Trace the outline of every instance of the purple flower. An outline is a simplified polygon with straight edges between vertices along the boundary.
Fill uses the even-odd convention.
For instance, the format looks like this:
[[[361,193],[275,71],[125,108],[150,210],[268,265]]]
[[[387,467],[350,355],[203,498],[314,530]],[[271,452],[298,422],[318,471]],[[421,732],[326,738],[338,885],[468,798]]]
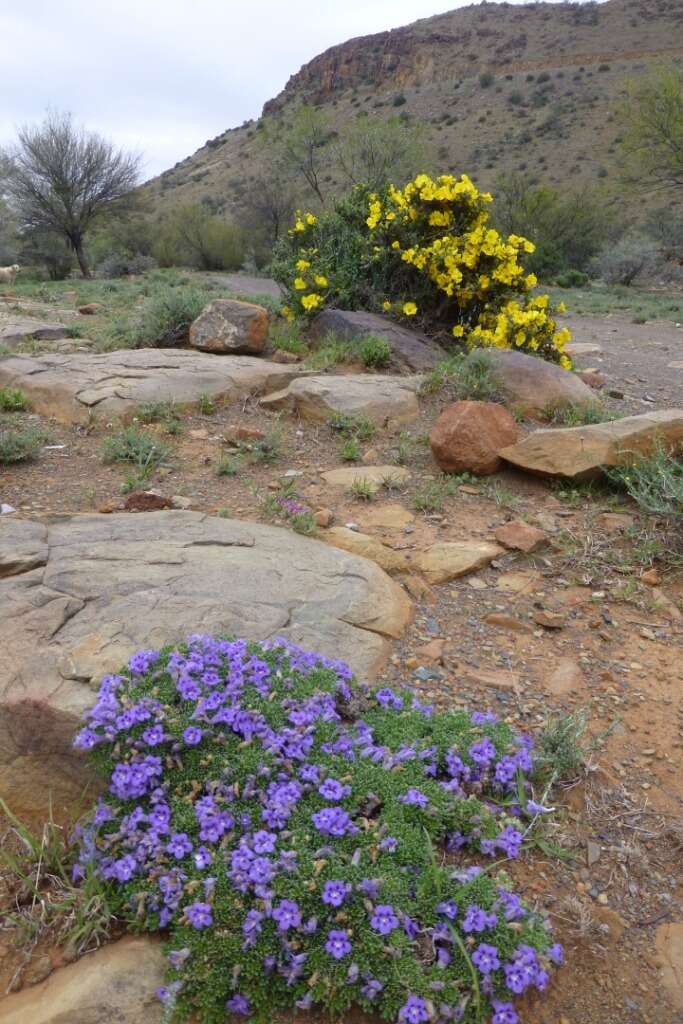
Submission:
[[[478,725],[491,724],[495,724],[498,720],[498,716],[491,712],[480,712],[476,711],[471,714],[471,722]]]
[[[249,1000],[240,994],[236,994],[227,1001],[224,1008],[230,1013],[242,1016],[250,1016],[251,1010]]]
[[[259,830],[253,834],[251,845],[254,851],[258,854],[272,853],[275,849],[277,839],[277,835],[263,830]]]
[[[341,837],[347,834],[354,834],[359,830],[353,824],[347,812],[339,807],[327,807],[311,815],[314,826],[323,834],[337,837]]]
[[[375,698],[380,705],[385,708],[392,708],[395,710],[401,710],[403,706],[403,700],[389,687],[384,687],[376,692]]]
[[[458,912],[458,907],[454,900],[450,900],[448,901],[444,901],[438,904],[436,909],[438,913],[443,915],[452,920],[456,919]]]
[[[195,852],[193,858],[195,865],[199,870],[203,870],[211,864],[213,860],[213,855],[205,846],[200,846]]]
[[[384,852],[388,852],[392,853],[395,852],[398,846],[398,842],[396,838],[389,836],[381,840],[379,844],[379,849]]]
[[[322,901],[328,905],[336,907],[340,907],[351,891],[351,886],[347,883],[337,880],[329,880],[324,886],[322,896]]]
[[[325,949],[329,956],[336,960],[340,960],[349,954],[352,950],[352,945],[349,940],[345,931],[332,929],[328,933],[327,941],[325,945]]]
[[[301,913],[298,904],[294,901],[284,899],[279,904],[272,912],[272,918],[276,921],[279,931],[286,931],[292,927],[297,928],[301,923]]]
[[[481,974],[487,975],[500,968],[500,961],[498,955],[498,951],[496,947],[485,943],[480,943],[471,957],[472,961],[477,967]]]
[[[351,786],[344,785],[337,780],[328,777],[318,788],[318,793],[326,799],[334,801],[340,800],[349,795],[351,791]]]
[[[166,847],[166,851],[178,860],[183,859],[186,855],[192,851],[192,844],[186,833],[176,833],[171,838]]]
[[[418,789],[412,787],[407,790],[407,792],[398,798],[398,801],[406,805],[416,806],[423,808],[427,806],[429,802],[428,797]]]
[[[553,963],[559,966],[564,963],[564,951],[562,945],[559,943],[555,943],[548,949],[547,954]]]
[[[191,746],[197,746],[201,741],[203,734],[201,729],[193,726],[188,726],[183,733],[183,739],[186,745]]]
[[[172,950],[169,952],[167,957],[172,967],[176,969],[180,969],[191,955],[190,949],[188,947],[184,947],[178,950]]]
[[[497,916],[493,913],[488,913],[474,903],[467,910],[462,925],[463,932],[481,932],[489,928],[493,928],[497,923]]]
[[[495,757],[496,752],[493,744],[490,739],[487,737],[482,740],[470,746],[468,753],[472,760],[481,767],[486,767]]]
[[[519,853],[523,839],[523,834],[512,826],[508,826],[497,835],[496,844],[505,854],[508,858],[513,859],[517,857]]]
[[[519,1018],[513,1007],[512,1003],[508,1002],[504,1002],[494,999],[492,1003],[494,1014],[491,1020],[491,1024],[518,1024]]]
[[[506,921],[512,921],[524,916],[525,912],[522,906],[520,898],[515,894],[499,888],[498,890],[499,896],[495,906],[499,904],[503,907],[504,916]]]
[[[213,924],[212,909],[211,904],[200,902],[196,902],[185,908],[185,914],[191,926],[197,930],[201,930],[209,927]]]
[[[528,800],[526,806],[526,811],[528,815],[532,816],[551,813],[554,809],[553,807],[547,807],[532,800]]]
[[[361,989],[361,994],[366,1000],[373,1001],[380,994],[384,986],[379,980],[369,975],[364,975],[365,982]]]
[[[401,1024],[421,1024],[429,1020],[429,1013],[424,999],[415,995],[410,995],[405,1004],[400,1008],[398,1019]]]
[[[115,861],[110,870],[112,875],[120,882],[126,882],[134,875],[137,869],[137,861],[130,853]]]
[[[376,899],[379,895],[381,884],[381,880],[377,879],[370,879],[364,878],[357,886],[358,890],[370,899]]]
[[[144,730],[141,737],[145,744],[149,746],[155,746],[161,743],[166,739],[162,725],[158,724]]]
[[[382,935],[387,935],[399,927],[399,920],[394,911],[392,905],[379,905],[375,907],[371,917],[371,927],[376,931]]]

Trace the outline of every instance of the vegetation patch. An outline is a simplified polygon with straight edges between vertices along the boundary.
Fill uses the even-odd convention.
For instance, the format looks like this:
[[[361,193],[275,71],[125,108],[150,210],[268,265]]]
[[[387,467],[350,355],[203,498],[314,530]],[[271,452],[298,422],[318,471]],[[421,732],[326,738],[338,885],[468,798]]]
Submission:
[[[459,353],[439,363],[426,376],[421,386],[421,393],[426,394],[441,394],[453,401],[464,400],[502,402],[503,397],[492,375],[492,363],[489,355],[484,351],[474,351],[469,356]]]
[[[562,948],[552,940],[547,920],[513,893],[509,878],[496,862],[519,854],[527,824],[540,813],[532,792],[532,742],[488,713],[436,712],[406,690],[355,688],[348,666],[277,640],[262,645],[195,635],[176,649],[139,651],[119,674],[107,677],[75,745],[89,752],[110,786],[91,819],[79,827],[80,856],[75,875],[99,877],[114,913],[136,930],[167,930],[168,982],[159,992],[170,1020],[217,1024],[228,1016],[270,1021],[277,1010],[318,1006],[340,1015],[354,1005],[401,1023],[516,1024],[515,995],[547,986],[552,963],[562,962]],[[487,869],[471,861],[489,857]]]
[[[29,408],[29,402],[21,390],[7,387],[0,388],[0,412],[17,412],[24,411]]]
[[[4,425],[0,422],[0,464],[7,464],[24,461],[34,458],[46,440],[44,432],[38,428],[30,427],[16,427],[9,423]]]
[[[390,184],[373,193],[360,185],[319,218],[312,213],[298,213],[291,232],[275,247],[272,272],[288,294],[283,313],[291,319],[312,316],[330,302],[345,308],[384,311],[403,321],[419,323],[424,329],[463,340],[471,348],[513,348],[537,353],[568,368],[571,364],[563,349],[571,336],[566,329],[558,329],[550,310],[548,295],[532,295],[538,279],[525,271],[522,260],[535,251],[534,243],[518,234],[501,235],[489,222],[490,194],[479,191],[467,176],[443,175],[435,179],[420,173],[401,190]]]

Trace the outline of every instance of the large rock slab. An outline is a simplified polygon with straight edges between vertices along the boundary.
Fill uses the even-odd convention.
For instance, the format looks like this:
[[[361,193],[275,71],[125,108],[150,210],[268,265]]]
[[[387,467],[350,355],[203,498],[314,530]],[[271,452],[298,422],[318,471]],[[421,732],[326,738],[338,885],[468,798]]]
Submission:
[[[430,434],[430,444],[433,456],[437,464],[444,472],[459,474],[469,472],[480,476],[493,474],[501,468],[502,463],[498,454],[500,449],[515,443],[521,432],[510,412],[500,404],[475,401],[459,401],[447,406],[438,417]]]
[[[491,365],[491,375],[496,386],[510,406],[524,415],[543,416],[550,410],[572,406],[583,407],[587,405],[595,406],[597,401],[594,391],[575,374],[543,359],[512,350],[486,349]]]
[[[269,322],[268,312],[263,307],[249,302],[227,299],[215,299],[206,306],[198,318],[191,324],[189,332],[189,342],[192,347],[201,351],[222,354],[239,354],[258,355],[263,351],[268,336]]]
[[[149,937],[126,937],[89,954],[52,974],[43,982],[0,1001],[0,1024],[111,1024],[115,1021],[121,1024],[161,1024],[164,1009],[154,993],[163,982],[166,963],[159,942]]]
[[[663,986],[677,1011],[683,1013],[683,921],[663,923],[657,930],[655,938],[655,946],[660,959],[661,966],[660,975]]]
[[[309,333],[314,338],[321,339],[331,334],[346,340],[374,335],[383,338],[389,343],[392,355],[391,362],[391,369],[420,372],[431,369],[439,362],[447,358],[447,353],[432,339],[420,332],[403,327],[385,316],[359,311],[352,311],[330,308],[323,311],[311,322]]]
[[[72,814],[90,778],[71,742],[84,710],[91,705],[101,676],[120,668],[134,650],[176,642],[191,632],[204,631],[261,639],[281,635],[308,648],[346,660],[360,677],[374,677],[389,654],[389,638],[399,637],[411,617],[411,603],[401,588],[372,562],[281,528],[178,511],[159,511],[144,514],[85,515],[57,518],[44,525],[18,518],[0,522],[0,793],[17,813],[32,815],[45,810],[51,793],[57,815]]]
[[[269,409],[283,409],[298,415],[303,419],[314,422],[325,422],[334,414],[341,414],[368,417],[381,426],[411,422],[419,418],[419,408],[416,394],[421,382],[421,377],[404,378],[397,376],[356,374],[352,375],[313,375],[293,380],[284,390],[265,396],[261,401],[261,405]]]
[[[26,394],[34,410],[65,423],[86,423],[92,418],[107,420],[132,417],[142,402],[170,401],[180,405],[196,403],[203,394],[219,400],[228,400],[251,393],[260,394],[284,387],[302,371],[254,357],[238,356],[225,360],[205,353],[174,349],[141,349],[99,353],[48,354],[37,357],[9,356],[0,360],[0,386],[18,387]]]
[[[68,329],[63,323],[43,321],[26,317],[6,317],[0,314],[0,345],[12,346],[33,340],[45,340],[62,339],[67,336]]]
[[[409,571],[410,565],[404,553],[393,549],[371,535],[366,534],[341,526],[327,529],[323,535],[324,541],[333,546],[371,560],[378,564],[382,569],[389,573],[397,573]]]
[[[658,442],[673,451],[683,444],[683,410],[664,410],[599,424],[554,430],[548,429],[535,431],[518,443],[501,450],[500,456],[512,465],[540,475],[578,480],[599,476],[601,469],[628,463],[634,455],[650,453]]]

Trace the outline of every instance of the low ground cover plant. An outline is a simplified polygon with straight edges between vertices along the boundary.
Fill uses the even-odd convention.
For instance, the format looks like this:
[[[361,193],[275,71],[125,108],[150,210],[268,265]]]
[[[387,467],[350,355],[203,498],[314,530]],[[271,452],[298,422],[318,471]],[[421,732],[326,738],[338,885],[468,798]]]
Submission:
[[[16,426],[10,421],[4,422],[0,420],[0,464],[7,464],[29,460],[37,455],[40,449],[46,442],[46,436],[43,431],[35,427]]]
[[[138,651],[120,673],[104,678],[97,701],[75,743],[89,752],[109,784],[91,819],[79,826],[80,857],[74,873],[100,878],[113,911],[134,930],[165,931],[169,980],[159,992],[169,1022],[187,1021],[192,1013],[201,1024],[248,1017],[265,1023],[280,1009],[318,1007],[341,1014],[355,1004],[399,1024],[517,1024],[514,996],[547,986],[552,965],[562,962],[562,948],[554,942],[546,919],[517,896],[499,861],[518,855],[529,821],[545,809],[532,801],[533,743],[488,713],[436,712],[408,691],[357,686],[347,666],[277,639],[261,644],[196,635],[177,647]]]
[[[21,390],[7,387],[0,388],[0,412],[19,412],[24,411],[30,407],[28,401]]]
[[[570,367],[570,361],[564,352],[570,331],[557,328],[547,295],[532,294],[538,280],[524,270],[523,257],[534,252],[534,243],[519,235],[504,236],[491,226],[488,209],[493,197],[479,190],[466,175],[433,178],[421,173],[400,189],[390,185],[378,193],[359,186],[320,218],[311,213],[299,213],[287,237],[276,246],[271,270],[286,292],[287,304],[282,310],[288,318],[310,317],[332,302],[344,308],[382,311],[407,322],[416,322],[432,333],[462,340],[469,347],[518,348]]]

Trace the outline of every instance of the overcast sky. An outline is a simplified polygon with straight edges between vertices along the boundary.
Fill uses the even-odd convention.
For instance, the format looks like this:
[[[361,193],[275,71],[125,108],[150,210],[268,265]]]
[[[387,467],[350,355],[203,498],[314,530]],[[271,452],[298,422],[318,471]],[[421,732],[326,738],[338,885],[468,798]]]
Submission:
[[[11,142],[18,124],[42,118],[47,107],[71,111],[79,122],[144,155],[144,177],[151,177],[196,151],[207,139],[260,114],[263,102],[278,93],[292,73],[323,50],[352,37],[391,28],[466,5],[469,0],[256,0],[244,3],[237,0],[0,0],[0,145]]]

